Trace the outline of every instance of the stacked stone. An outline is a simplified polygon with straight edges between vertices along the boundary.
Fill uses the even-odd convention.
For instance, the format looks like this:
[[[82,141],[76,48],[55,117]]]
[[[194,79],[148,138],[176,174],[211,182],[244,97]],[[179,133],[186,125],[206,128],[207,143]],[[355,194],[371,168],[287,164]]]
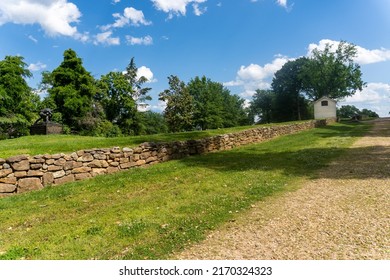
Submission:
[[[210,137],[198,140],[179,141],[167,143],[154,143],[150,142],[144,143],[133,149],[115,147],[111,149],[93,149],[77,151],[70,154],[39,155],[31,157],[27,155],[14,156],[7,159],[0,159],[0,197],[18,193],[41,189],[47,186],[87,179],[102,174],[108,174],[131,168],[154,164],[174,159],[179,159],[187,156],[231,149],[243,145],[260,142],[277,136],[289,134],[316,127],[326,125],[329,121],[310,121],[297,124],[282,125],[271,127],[260,127],[240,132]]]

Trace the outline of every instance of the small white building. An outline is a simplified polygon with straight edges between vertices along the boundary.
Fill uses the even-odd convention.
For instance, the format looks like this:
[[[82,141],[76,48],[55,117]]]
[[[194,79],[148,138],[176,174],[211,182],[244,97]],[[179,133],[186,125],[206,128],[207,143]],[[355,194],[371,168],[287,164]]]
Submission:
[[[314,102],[314,117],[315,119],[319,119],[336,118],[336,101],[326,96],[323,97],[315,101]]]

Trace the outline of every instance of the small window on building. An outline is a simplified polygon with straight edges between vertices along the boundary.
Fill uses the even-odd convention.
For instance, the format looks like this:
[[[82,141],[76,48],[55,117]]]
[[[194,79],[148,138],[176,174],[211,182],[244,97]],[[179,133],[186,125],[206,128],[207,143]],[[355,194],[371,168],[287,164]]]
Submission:
[[[328,101],[321,101],[321,106],[328,106]]]

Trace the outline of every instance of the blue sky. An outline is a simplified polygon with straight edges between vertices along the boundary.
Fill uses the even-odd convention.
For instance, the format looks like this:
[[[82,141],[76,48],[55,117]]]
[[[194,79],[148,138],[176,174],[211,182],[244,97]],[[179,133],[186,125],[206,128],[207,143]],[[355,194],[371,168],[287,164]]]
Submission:
[[[341,39],[357,45],[359,56],[355,59],[362,67],[363,79],[367,84],[364,90],[340,103],[354,105],[361,109],[366,108],[376,111],[382,116],[388,116],[390,109],[390,1],[384,0],[185,0],[0,0],[0,60],[6,55],[22,55],[35,77],[28,82],[34,88],[40,82],[42,70],[51,71],[61,63],[64,50],[71,48],[81,57],[87,70],[97,78],[114,70],[123,71],[133,56],[141,74],[149,79],[148,87],[152,88],[151,94],[153,99],[150,103],[152,110],[160,111],[165,107],[158,99],[158,94],[168,87],[167,79],[168,75],[176,75],[186,82],[195,77],[204,75],[213,80],[222,83],[233,92],[250,101],[255,89],[268,89],[273,75],[287,60],[309,55],[313,48],[321,48],[327,43],[337,44]]]

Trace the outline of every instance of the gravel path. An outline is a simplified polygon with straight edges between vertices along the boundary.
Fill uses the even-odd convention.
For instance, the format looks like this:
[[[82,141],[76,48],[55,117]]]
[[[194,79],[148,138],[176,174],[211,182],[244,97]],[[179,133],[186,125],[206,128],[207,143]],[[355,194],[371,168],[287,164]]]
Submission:
[[[305,181],[302,187],[296,191],[287,193],[282,196],[272,197],[256,204],[248,213],[212,232],[206,240],[189,248],[174,258],[177,259],[277,259],[282,260],[297,259],[301,260],[316,259],[390,259],[390,119],[381,119],[376,121],[374,126],[369,134],[355,142],[349,151],[319,173],[318,179]]]

